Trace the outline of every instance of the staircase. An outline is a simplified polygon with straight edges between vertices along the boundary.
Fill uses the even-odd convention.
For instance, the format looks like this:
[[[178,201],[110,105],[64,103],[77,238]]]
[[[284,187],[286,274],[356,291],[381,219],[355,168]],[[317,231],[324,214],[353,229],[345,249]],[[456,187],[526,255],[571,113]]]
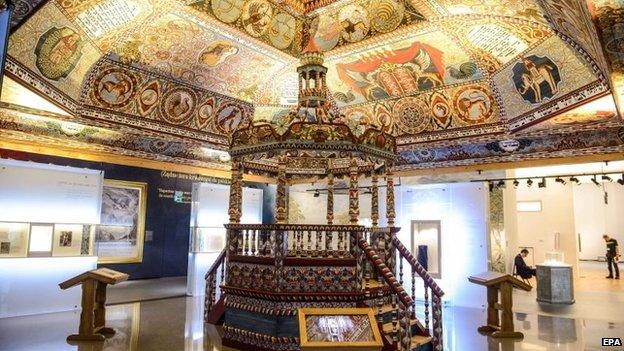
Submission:
[[[357,261],[358,284],[362,290],[361,307],[367,306],[374,309],[379,329],[383,337],[384,351],[443,351],[442,314],[441,302],[444,293],[417,260],[395,235],[399,228],[373,228],[363,232],[350,231],[338,236],[334,241],[344,255],[352,255]],[[206,275],[206,293],[204,319],[207,323],[221,324],[225,310],[225,294],[221,291],[227,274],[228,249],[224,249]],[[257,233],[250,230],[235,236],[234,232],[230,241],[238,243],[229,247],[230,253],[237,252],[257,259],[265,259],[257,256],[274,255],[280,252],[274,239],[282,236],[274,236],[266,231],[261,230]],[[307,236],[300,233],[290,236],[293,255],[305,255],[304,248],[311,249],[310,239],[317,235],[309,231]],[[424,286],[424,297],[418,307],[423,309],[424,322],[417,319],[416,288],[417,283]],[[282,245],[285,256],[290,254],[287,243]],[[314,247],[320,250],[320,233]],[[310,250],[315,256],[319,251]],[[268,261],[272,262],[275,258],[271,257]],[[322,248],[329,248],[326,243]],[[412,290],[406,290],[406,286]]]

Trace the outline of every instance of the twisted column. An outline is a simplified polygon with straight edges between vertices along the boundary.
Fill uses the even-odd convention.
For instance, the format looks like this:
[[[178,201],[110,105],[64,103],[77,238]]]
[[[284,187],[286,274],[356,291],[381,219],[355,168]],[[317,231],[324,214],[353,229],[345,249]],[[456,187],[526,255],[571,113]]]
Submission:
[[[378,175],[373,170],[371,180],[372,184],[371,191],[372,198],[371,203],[371,218],[373,227],[378,227],[379,223],[379,214],[378,179]]]
[[[333,173],[330,172],[328,175],[327,192],[327,213],[326,217],[328,226],[329,225],[333,225],[334,213],[334,177]]]
[[[349,172],[350,183],[349,188],[349,209],[350,225],[357,225],[360,213],[359,208],[359,200],[358,177],[358,165],[356,159],[352,158],[350,163]]]
[[[233,160],[231,170],[231,181],[230,188],[229,207],[228,211],[230,223],[240,223],[241,218],[242,214],[242,186],[243,170],[242,163],[237,160]]]
[[[287,160],[285,156],[280,156],[278,162],[277,186],[276,203],[276,224],[283,224],[287,223],[287,189],[286,164]]]

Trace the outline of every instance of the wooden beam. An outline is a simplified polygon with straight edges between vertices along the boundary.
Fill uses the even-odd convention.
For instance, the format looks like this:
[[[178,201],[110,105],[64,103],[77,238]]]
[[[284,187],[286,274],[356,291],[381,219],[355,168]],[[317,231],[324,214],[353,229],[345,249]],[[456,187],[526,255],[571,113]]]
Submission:
[[[100,152],[95,152],[51,146],[46,146],[35,143],[10,140],[0,140],[0,149],[4,149],[44,155],[55,156],[95,162],[99,162],[157,170],[199,175],[227,179],[231,179],[231,171],[225,170],[178,164],[129,156]],[[267,177],[254,175],[244,175],[244,181],[263,183],[275,183],[275,180]]]
[[[624,152],[599,154],[583,156],[552,158],[533,160],[518,161],[512,162],[502,162],[464,166],[444,167],[428,169],[421,169],[401,171],[394,172],[395,176],[403,177],[446,174],[455,173],[465,173],[481,171],[502,170],[535,167],[550,166],[568,164],[573,164],[624,160]]]

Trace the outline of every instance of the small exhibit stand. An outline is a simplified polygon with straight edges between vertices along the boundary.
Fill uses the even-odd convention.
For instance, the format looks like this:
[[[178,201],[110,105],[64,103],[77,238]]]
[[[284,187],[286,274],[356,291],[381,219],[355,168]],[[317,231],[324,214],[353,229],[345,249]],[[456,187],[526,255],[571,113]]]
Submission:
[[[481,274],[469,277],[468,280],[475,284],[487,287],[487,300],[488,304],[487,311],[487,325],[478,328],[478,331],[484,333],[492,333],[492,337],[497,338],[524,338],[523,334],[514,330],[512,307],[513,303],[512,298],[512,289],[516,288],[527,291],[531,291],[531,286],[517,279],[510,275],[496,272],[486,272]],[[499,317],[499,311],[501,312]]]
[[[229,186],[220,184],[202,183],[194,183],[192,191],[191,223],[190,228],[191,232],[188,264],[187,287],[187,296],[202,296],[205,292],[205,275],[225,247],[226,237],[226,230],[223,224],[229,222],[228,210],[229,198]],[[243,188],[243,212],[242,223],[253,224],[262,224],[262,211],[263,189]]]
[[[536,265],[537,275],[537,302],[556,304],[574,304],[575,300],[574,296],[573,273],[572,266],[564,264],[559,264],[555,265],[551,264]]]
[[[79,333],[68,336],[67,341],[103,341],[106,335],[115,334],[113,329],[105,327],[105,315],[106,289],[107,285],[114,285],[128,279],[128,274],[123,273],[105,268],[101,268],[83,273],[59,284],[59,287],[64,290],[80,284],[82,285],[82,301],[81,305],[82,309],[80,318]]]
[[[384,347],[373,310],[369,308],[300,308],[297,310],[299,330],[300,346],[302,351],[379,351]]]

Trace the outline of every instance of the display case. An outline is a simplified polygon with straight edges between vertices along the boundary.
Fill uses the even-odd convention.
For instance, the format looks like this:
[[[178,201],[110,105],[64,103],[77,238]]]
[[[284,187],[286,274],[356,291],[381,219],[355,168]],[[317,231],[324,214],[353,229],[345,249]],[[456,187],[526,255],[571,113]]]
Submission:
[[[47,257],[65,257],[88,256],[93,255],[94,225],[71,224],[25,223],[0,222],[0,258]]]

